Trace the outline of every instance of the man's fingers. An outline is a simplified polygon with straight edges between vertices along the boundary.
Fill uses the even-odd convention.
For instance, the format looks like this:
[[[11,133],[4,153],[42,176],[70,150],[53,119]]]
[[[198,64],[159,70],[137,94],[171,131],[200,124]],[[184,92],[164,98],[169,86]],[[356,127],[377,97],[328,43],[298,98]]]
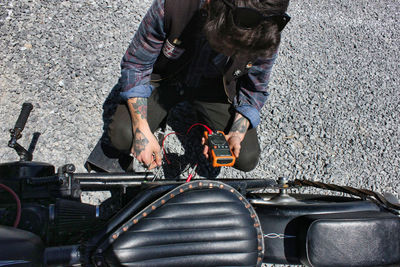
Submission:
[[[148,168],[150,170],[158,166],[159,165],[155,162],[157,161],[153,161]]]
[[[162,162],[162,158],[160,153],[159,153],[156,152],[151,154],[150,158],[142,161],[144,167],[150,170],[158,166],[161,166]]]
[[[209,158],[208,151],[209,149],[207,145],[205,145],[205,139],[206,138],[202,137],[201,144],[204,145],[203,152],[203,154],[207,160]]]
[[[205,145],[203,151],[203,155],[204,155],[207,160],[209,156],[208,153],[208,147],[209,146]]]
[[[154,162],[156,163],[156,166],[161,166],[162,162],[162,160],[161,153],[157,152],[155,154],[155,158]]]
[[[241,145],[240,145],[241,143],[239,138],[234,136],[229,138],[228,141],[229,146],[232,151],[232,152],[236,158],[238,158],[240,153]]]
[[[232,151],[236,158],[238,158],[240,153],[240,150],[241,146],[239,145],[237,145],[233,147]]]
[[[149,161],[141,161],[143,165],[143,167],[149,170],[150,170],[158,166],[159,166],[159,163],[158,165],[155,157],[153,160],[153,158]]]
[[[152,162],[152,160],[148,160],[140,159],[138,157],[139,163],[140,161],[143,165],[143,167],[148,168],[151,166]]]

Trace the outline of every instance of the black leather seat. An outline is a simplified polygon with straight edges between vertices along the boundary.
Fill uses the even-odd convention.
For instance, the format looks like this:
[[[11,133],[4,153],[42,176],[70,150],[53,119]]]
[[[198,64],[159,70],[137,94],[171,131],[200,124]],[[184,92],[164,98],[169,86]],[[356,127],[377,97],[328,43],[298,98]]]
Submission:
[[[107,239],[110,244],[106,250],[105,258],[107,263],[112,266],[211,266],[261,266],[264,247],[261,229],[258,218],[250,204],[237,191],[223,183],[207,181],[195,181],[178,187],[155,201],[129,220]]]
[[[298,240],[301,250],[301,262],[308,266],[344,267],[349,266],[399,266],[400,262],[400,218],[390,213],[386,212],[369,211],[365,212],[343,213],[305,216],[298,221],[301,226]]]

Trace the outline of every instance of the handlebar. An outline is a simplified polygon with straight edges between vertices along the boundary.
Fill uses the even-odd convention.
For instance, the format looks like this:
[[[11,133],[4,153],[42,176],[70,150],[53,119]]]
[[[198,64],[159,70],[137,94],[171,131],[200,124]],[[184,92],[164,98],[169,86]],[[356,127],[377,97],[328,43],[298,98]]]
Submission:
[[[23,147],[17,143],[17,140],[21,138],[22,136],[21,132],[22,132],[26,124],[28,118],[34,106],[30,103],[24,103],[22,106],[20,114],[13,129],[10,129],[11,137],[10,142],[9,140],[8,146],[15,149],[19,156],[21,161],[31,161],[32,159],[32,153],[28,151]]]
[[[16,122],[14,129],[18,129],[21,132],[24,128],[26,124],[28,118],[33,108],[33,105],[30,103],[23,103],[20,114]]]

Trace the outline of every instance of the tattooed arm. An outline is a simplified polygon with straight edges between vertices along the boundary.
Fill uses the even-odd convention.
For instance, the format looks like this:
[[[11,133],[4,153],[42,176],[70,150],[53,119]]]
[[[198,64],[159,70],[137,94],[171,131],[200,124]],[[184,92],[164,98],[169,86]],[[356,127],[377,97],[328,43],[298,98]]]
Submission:
[[[161,165],[161,150],[159,144],[157,140],[151,131],[147,121],[147,98],[134,98],[130,98],[127,102],[130,113],[132,122],[133,138],[131,152],[136,158],[150,169]]]
[[[232,126],[229,132],[226,136],[229,145],[236,158],[238,158],[240,153],[241,145],[241,143],[243,140],[250,124],[249,120],[243,116],[239,113],[236,113]]]
[[[235,156],[237,159],[239,156],[241,147],[241,143],[243,140],[248,128],[250,124],[250,122],[243,116],[239,113],[236,113],[232,126],[229,132],[226,136],[227,141]],[[208,146],[205,146],[204,149],[203,153],[206,158],[208,158]],[[203,145],[205,143],[205,139],[203,137],[202,141]]]

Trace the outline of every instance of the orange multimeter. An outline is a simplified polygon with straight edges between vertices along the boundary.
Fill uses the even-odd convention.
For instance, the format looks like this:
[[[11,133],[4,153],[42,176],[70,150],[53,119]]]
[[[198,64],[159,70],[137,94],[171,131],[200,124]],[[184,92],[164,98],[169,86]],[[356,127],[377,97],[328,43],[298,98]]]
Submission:
[[[211,133],[204,131],[205,142],[209,148],[208,152],[209,154],[209,158],[211,161],[213,167],[220,167],[224,166],[229,167],[234,165],[236,159],[231,150],[226,140],[225,135],[222,131],[218,131]]]

